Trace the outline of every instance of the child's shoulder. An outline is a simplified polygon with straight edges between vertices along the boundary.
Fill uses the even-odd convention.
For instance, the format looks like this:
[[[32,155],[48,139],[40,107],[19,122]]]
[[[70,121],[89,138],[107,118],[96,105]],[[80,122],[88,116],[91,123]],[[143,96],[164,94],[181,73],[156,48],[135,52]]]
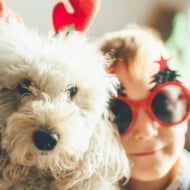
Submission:
[[[190,152],[189,152],[186,150],[185,149],[182,153],[182,154],[180,158],[180,166],[179,171],[176,177],[175,178],[166,190],[190,190],[190,168],[189,170],[190,164]]]
[[[182,154],[180,162],[181,162],[181,167],[179,172],[180,172],[181,177],[179,179],[181,186],[181,188],[179,189],[184,190],[190,190],[190,168],[189,170],[190,166],[190,152],[189,152],[186,150],[184,150]]]
[[[184,170],[189,172],[190,173],[189,167],[190,165],[190,152],[185,149],[184,149],[181,155],[180,159],[181,167],[185,169]],[[190,175],[189,176],[190,178]]]

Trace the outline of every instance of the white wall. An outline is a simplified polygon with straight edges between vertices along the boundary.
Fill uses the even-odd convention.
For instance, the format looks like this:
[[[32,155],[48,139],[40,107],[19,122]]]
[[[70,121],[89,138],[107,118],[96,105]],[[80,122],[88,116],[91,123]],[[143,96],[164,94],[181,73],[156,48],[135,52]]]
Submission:
[[[88,33],[89,35],[93,36],[97,36],[101,35],[106,32],[124,27],[128,23],[134,22],[138,23],[142,21],[149,12],[152,6],[159,2],[163,2],[168,4],[172,6],[184,6],[184,4],[189,2],[189,0],[102,0],[102,3],[100,9],[96,18]],[[7,5],[12,9],[16,11],[23,17],[25,22],[27,25],[37,27],[40,32],[45,33],[48,31],[53,29],[51,19],[51,13],[53,6],[59,0],[5,0]]]

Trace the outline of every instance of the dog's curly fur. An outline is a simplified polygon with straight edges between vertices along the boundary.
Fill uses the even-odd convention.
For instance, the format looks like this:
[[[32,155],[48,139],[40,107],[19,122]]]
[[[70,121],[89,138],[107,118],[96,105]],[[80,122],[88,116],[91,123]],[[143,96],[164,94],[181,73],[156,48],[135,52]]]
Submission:
[[[117,183],[120,179],[127,178],[129,174],[128,165],[125,152],[122,148],[116,131],[111,126],[107,120],[107,116],[106,111],[110,93],[114,93],[114,86],[117,80],[110,74],[106,73],[105,68],[105,59],[93,44],[88,42],[86,38],[80,34],[74,33],[67,36],[43,37],[36,32],[19,23],[13,18],[8,20],[0,19],[0,131],[1,135],[0,170],[0,190],[96,190],[117,189]]]

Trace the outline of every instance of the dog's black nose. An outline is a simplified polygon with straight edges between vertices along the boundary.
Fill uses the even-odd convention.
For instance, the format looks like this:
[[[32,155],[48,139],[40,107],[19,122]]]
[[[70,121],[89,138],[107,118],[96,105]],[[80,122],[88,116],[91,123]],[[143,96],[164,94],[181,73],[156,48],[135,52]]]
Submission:
[[[58,135],[54,132],[47,131],[43,130],[38,130],[33,133],[33,141],[36,147],[40,150],[47,151],[51,150],[56,146],[58,139]]]

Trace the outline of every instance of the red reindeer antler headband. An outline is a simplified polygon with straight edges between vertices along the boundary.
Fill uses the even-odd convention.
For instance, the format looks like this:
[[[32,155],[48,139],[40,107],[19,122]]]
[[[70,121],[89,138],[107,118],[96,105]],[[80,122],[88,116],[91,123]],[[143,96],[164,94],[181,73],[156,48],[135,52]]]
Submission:
[[[57,33],[63,30],[67,30],[69,28],[67,27],[72,27],[76,30],[83,33],[87,31],[91,25],[99,9],[100,5],[100,0],[64,0],[62,1],[57,3],[54,7],[52,13],[52,20],[54,29],[56,33]]]
[[[5,5],[3,0],[0,0],[0,18],[2,18],[4,14],[4,11],[5,7],[4,9]]]
[[[17,21],[21,24],[24,24],[23,20],[19,14],[15,12],[13,12],[9,13],[6,8],[6,6],[4,0],[0,0],[0,19],[4,19],[7,23],[8,21],[9,23],[10,19],[15,18],[13,19]]]

